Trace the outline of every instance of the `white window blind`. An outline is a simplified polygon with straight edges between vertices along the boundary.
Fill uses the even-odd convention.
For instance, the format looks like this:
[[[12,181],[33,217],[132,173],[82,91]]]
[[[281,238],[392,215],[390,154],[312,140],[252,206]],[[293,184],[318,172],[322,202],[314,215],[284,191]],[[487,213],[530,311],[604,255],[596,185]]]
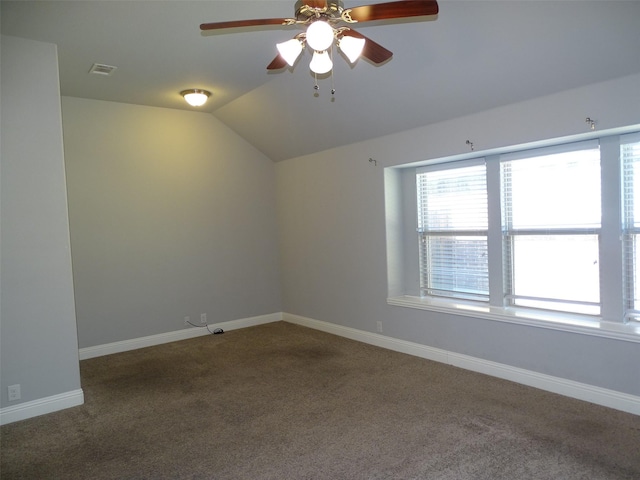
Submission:
[[[640,134],[622,137],[620,146],[623,177],[622,193],[623,197],[623,224],[624,284],[625,288],[624,300],[628,318],[636,319],[640,318],[640,276],[638,270],[639,263],[638,258],[638,244],[640,237],[640,193],[640,165]]]
[[[598,144],[563,145],[559,150],[532,151],[514,158],[504,157],[501,164],[504,269],[507,304],[595,315],[600,314],[599,255],[598,237],[601,221],[601,202],[600,157]]]
[[[629,330],[636,333],[640,319],[640,163],[640,130],[635,126],[597,137],[588,134],[588,140],[547,146],[543,148],[488,152],[486,157],[470,161],[454,158],[417,169],[417,235],[419,239],[419,268],[414,264],[406,280],[412,290],[401,301],[415,304],[424,309],[478,310],[491,317],[496,315],[572,324],[576,322],[597,323],[606,330],[614,323],[629,323]],[[411,297],[418,288],[418,277],[421,298]]]
[[[452,297],[488,301],[487,210],[486,165],[482,163],[464,164],[446,168],[428,168],[420,170],[417,175],[418,209],[418,224],[420,259],[420,287],[422,295]]]

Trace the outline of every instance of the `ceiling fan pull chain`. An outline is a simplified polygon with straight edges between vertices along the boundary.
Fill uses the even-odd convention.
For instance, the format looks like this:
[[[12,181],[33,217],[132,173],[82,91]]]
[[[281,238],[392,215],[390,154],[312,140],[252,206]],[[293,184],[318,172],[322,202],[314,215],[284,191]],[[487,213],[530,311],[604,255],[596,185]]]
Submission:
[[[316,94],[314,95],[318,96],[319,84],[318,86],[317,75],[314,71],[314,80],[315,82],[314,89],[316,92]]]
[[[334,83],[334,70],[336,70],[332,68],[331,71],[331,92],[332,96],[334,96],[336,91]],[[332,62],[333,60],[333,46],[332,44],[330,51],[330,55]]]

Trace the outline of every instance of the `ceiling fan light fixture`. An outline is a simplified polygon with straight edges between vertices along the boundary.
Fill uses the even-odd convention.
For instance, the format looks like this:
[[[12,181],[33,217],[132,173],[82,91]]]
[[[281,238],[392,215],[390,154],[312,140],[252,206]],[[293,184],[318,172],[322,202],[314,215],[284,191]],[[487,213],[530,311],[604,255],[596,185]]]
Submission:
[[[319,74],[325,74],[332,70],[333,64],[327,52],[326,51],[318,52],[320,51],[315,51],[312,59],[309,66],[312,72]]]
[[[306,40],[308,45],[314,50],[320,52],[327,50],[332,45],[334,38],[334,29],[326,21],[318,20],[309,25],[306,32]]]
[[[295,37],[304,45],[305,41],[313,51],[324,52],[333,46],[334,41],[338,43],[343,40],[343,51],[352,64],[357,60],[356,49],[349,46],[352,41],[343,37],[354,37],[360,41],[364,40],[367,48],[359,53],[376,65],[382,64],[392,57],[393,53],[382,46],[347,27],[339,26],[340,23],[357,24],[392,19],[400,19],[417,17],[434,16],[440,12],[437,0],[406,0],[388,1],[344,9],[343,0],[295,0],[295,16],[291,18],[275,18],[253,19],[204,23],[199,26],[202,31],[273,25],[290,26],[306,26],[306,30]],[[279,52],[272,62],[268,64],[267,70],[278,70],[294,63],[290,57],[288,62]],[[347,30],[351,30],[348,35],[344,35]]]
[[[296,38],[277,44],[277,48],[280,54],[289,66],[293,66],[301,53],[303,48],[302,42]]]
[[[362,52],[364,47],[365,42],[365,38],[357,38],[350,36],[343,36],[340,40],[338,45],[340,49],[345,55],[352,64],[358,59]]]
[[[181,92],[180,93],[188,103],[192,106],[196,107],[204,105],[208,99],[211,94],[210,92],[205,90],[199,89],[188,89]]]

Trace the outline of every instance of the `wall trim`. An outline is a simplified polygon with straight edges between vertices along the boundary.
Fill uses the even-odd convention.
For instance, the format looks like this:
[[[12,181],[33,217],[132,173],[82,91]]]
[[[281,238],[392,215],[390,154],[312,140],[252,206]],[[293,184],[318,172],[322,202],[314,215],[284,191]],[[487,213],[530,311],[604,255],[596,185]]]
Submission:
[[[38,416],[81,405],[84,403],[84,396],[82,388],[72,391],[18,404],[18,405],[7,407],[0,409],[0,425],[3,425]]]
[[[627,324],[606,321],[592,317],[555,312],[544,312],[540,310],[521,308],[517,309],[484,305],[480,306],[456,302],[405,295],[387,298],[387,304],[391,305],[489,320],[494,321],[587,335],[636,343],[640,343],[640,323],[631,320]]]
[[[96,357],[117,353],[183,340],[211,334],[207,328],[201,327],[199,328],[191,327],[171,332],[142,337],[79,349],[79,356],[80,360],[84,360]],[[211,331],[217,328],[221,328],[224,330],[232,330],[274,322],[282,320],[282,312],[275,313],[239,319],[223,322],[208,325]]]
[[[412,342],[385,336],[380,334],[368,332],[292,314],[283,313],[283,320],[290,323],[296,324],[398,352],[412,355],[518,383],[565,396],[634,414],[640,416],[640,397],[616,391],[511,366]]]

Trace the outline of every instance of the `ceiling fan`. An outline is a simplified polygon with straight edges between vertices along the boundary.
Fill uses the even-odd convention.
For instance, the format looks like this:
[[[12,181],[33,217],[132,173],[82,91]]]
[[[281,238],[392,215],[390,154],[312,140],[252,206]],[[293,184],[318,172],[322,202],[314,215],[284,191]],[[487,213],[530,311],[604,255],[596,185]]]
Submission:
[[[371,21],[437,15],[439,8],[436,0],[410,0],[390,2],[346,8],[341,0],[298,0],[295,4],[295,18],[253,19],[200,24],[200,30],[205,31],[232,28],[272,25],[296,25],[306,27],[306,31],[302,32],[290,40],[277,45],[279,53],[267,67],[268,71],[293,66],[306,44],[314,52],[310,67],[315,74],[322,74],[329,72],[333,65],[328,52],[335,41],[338,47],[353,64],[360,55],[378,65],[390,59],[393,53],[379,44],[352,29],[351,24]]]

